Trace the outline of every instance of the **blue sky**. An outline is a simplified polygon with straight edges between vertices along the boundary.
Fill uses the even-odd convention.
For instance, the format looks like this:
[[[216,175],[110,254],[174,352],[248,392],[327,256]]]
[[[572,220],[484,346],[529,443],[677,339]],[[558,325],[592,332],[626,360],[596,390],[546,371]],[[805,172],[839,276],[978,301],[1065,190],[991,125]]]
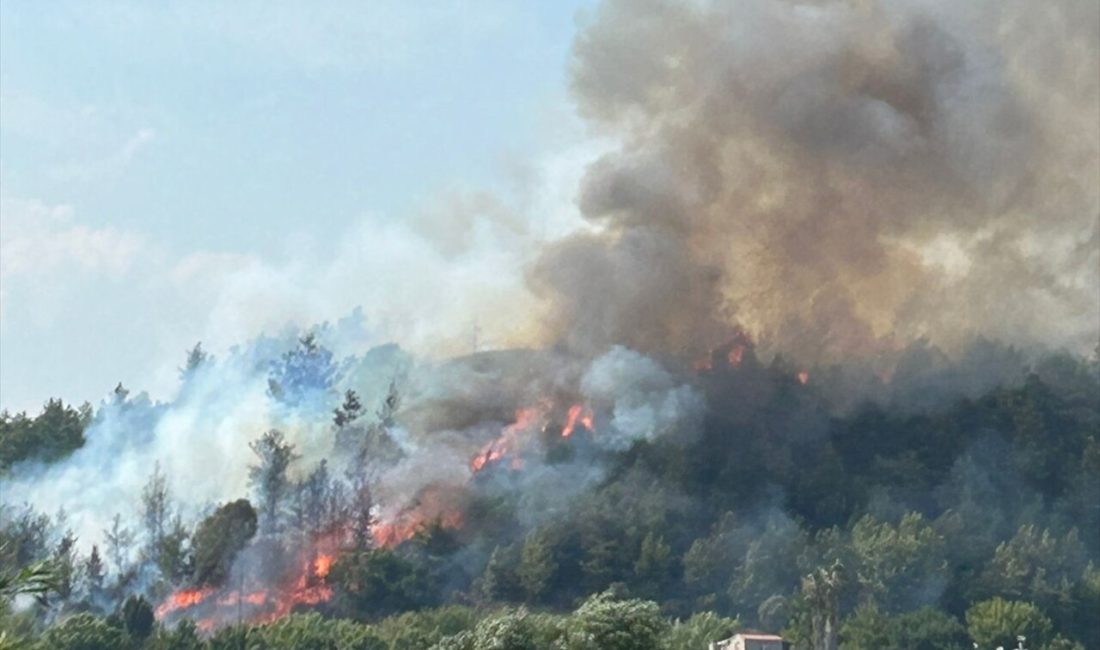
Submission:
[[[569,147],[582,140],[569,102],[567,74],[571,41],[587,2],[291,3],[233,2],[37,2],[12,0],[0,10],[0,343],[0,406],[33,410],[49,396],[93,401],[121,380],[132,387],[166,391],[183,348],[201,338],[224,346],[281,322],[329,319],[382,293],[366,289],[356,296],[354,277],[372,273],[372,265],[438,255],[437,262],[412,269],[407,291],[434,286],[432,274],[463,275],[461,253],[403,238],[407,230],[433,238],[479,238],[481,218],[423,218],[424,213],[473,210],[495,224],[517,219],[537,222],[561,207],[545,203],[539,183],[569,183],[578,167]],[[470,262],[469,277],[497,276],[510,260]]]

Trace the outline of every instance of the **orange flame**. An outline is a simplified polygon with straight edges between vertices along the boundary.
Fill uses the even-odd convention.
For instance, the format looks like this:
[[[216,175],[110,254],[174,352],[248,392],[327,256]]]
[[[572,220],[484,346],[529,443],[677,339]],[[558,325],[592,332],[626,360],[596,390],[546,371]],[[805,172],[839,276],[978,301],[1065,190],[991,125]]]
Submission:
[[[160,619],[168,614],[178,610],[190,608],[203,602],[216,591],[211,588],[198,589],[182,590],[170,595],[166,601],[156,608],[155,612],[156,618]]]
[[[334,556],[329,554],[320,554],[314,562],[314,574],[321,579],[327,577],[334,561]]]
[[[483,470],[487,465],[495,463],[505,457],[510,455],[514,459],[512,465],[513,469],[518,469],[522,467],[522,461],[516,466],[515,455],[520,445],[520,434],[532,428],[545,418],[548,407],[544,402],[539,405],[518,409],[515,415],[515,421],[503,429],[500,436],[486,444],[470,462],[471,472],[477,473]]]
[[[573,433],[578,423],[582,425],[590,431],[594,431],[594,418],[592,410],[586,406],[575,404],[569,408],[566,423],[562,430],[561,435],[564,438],[569,438]]]

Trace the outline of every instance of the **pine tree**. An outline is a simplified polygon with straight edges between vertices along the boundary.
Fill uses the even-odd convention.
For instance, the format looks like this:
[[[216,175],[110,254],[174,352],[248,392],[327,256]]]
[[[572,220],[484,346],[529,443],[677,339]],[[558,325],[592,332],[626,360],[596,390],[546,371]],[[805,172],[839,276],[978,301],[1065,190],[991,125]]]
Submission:
[[[294,445],[287,442],[280,431],[272,429],[250,444],[250,448],[259,459],[259,463],[249,468],[250,483],[255,491],[259,506],[261,531],[275,535],[281,528],[283,508],[291,486],[287,473],[290,464],[300,457],[294,452]]]
[[[146,543],[144,554],[145,559],[156,565],[160,565],[164,541],[170,517],[170,497],[168,489],[166,476],[162,473],[159,462],[155,464],[154,471],[143,489],[142,496],[142,518],[145,529]]]

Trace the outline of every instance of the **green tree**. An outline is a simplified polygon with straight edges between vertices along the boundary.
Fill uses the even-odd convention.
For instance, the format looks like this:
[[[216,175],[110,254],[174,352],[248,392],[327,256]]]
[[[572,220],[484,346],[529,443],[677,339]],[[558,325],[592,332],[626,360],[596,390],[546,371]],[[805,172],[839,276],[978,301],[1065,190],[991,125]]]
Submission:
[[[919,513],[910,513],[903,516],[896,526],[867,515],[857,522],[851,531],[851,543],[857,559],[856,575],[865,597],[873,599],[890,612],[904,611],[920,604],[933,587],[947,582],[947,571],[943,539]]]
[[[634,573],[641,586],[641,592],[650,597],[658,597],[667,590],[667,586],[672,582],[674,577],[672,573],[674,566],[671,547],[665,540],[663,536],[649,532],[644,538],[639,551],[638,558],[634,566]]]
[[[552,579],[558,569],[558,563],[555,557],[553,546],[548,536],[538,533],[532,533],[525,539],[521,552],[520,563],[516,572],[521,586],[531,602],[536,602],[545,595]]]
[[[152,632],[155,621],[153,607],[144,597],[132,595],[124,601],[119,613],[123,628],[132,639],[140,643],[149,637]]]
[[[485,618],[476,627],[469,641],[470,650],[538,650],[544,646],[539,645],[534,624],[532,618],[525,609],[521,608]]]
[[[1024,524],[1012,539],[999,545],[980,580],[981,591],[985,595],[1032,602],[1046,611],[1052,611],[1073,600],[1073,592],[1087,567],[1086,550],[1075,529],[1060,537],[1031,524]]]
[[[153,472],[142,491],[142,521],[144,525],[146,545],[144,551],[144,557],[155,565],[160,565],[164,539],[170,525],[171,509],[170,495],[166,476],[161,470],[159,462],[156,462]]]
[[[224,584],[236,555],[248,544],[257,531],[257,512],[246,499],[240,499],[221,506],[203,520],[196,528],[192,543],[194,568],[192,581],[197,585],[219,586]]]
[[[668,630],[669,624],[661,615],[657,604],[651,601],[631,600],[616,600],[609,591],[588,598],[574,613],[568,623],[564,645],[569,650],[636,650],[659,647],[660,640]]]
[[[306,614],[292,614],[267,625],[254,629],[249,635],[249,647],[271,650],[386,650],[386,643],[369,627],[352,621],[337,619],[326,619],[316,612]]]
[[[702,650],[708,648],[710,643],[726,639],[732,636],[740,626],[738,619],[722,617],[712,612],[704,612],[695,614],[686,621],[677,621],[672,624],[663,636],[661,647],[670,650]]]
[[[982,648],[993,648],[997,646],[1009,647],[1016,643],[1016,636],[1025,636],[1032,647],[1042,646],[1049,638],[1053,627],[1051,621],[1036,607],[1029,603],[995,598],[974,604],[966,612],[967,630],[972,640]]]
[[[369,551],[344,553],[336,562],[329,573],[328,581],[337,591],[336,602],[339,609],[346,615],[357,618],[376,618],[405,611],[418,609],[435,604],[438,594],[433,592],[424,568],[406,559],[392,549],[378,549]]]
[[[290,466],[299,456],[294,450],[294,446],[286,441],[281,431],[271,429],[249,445],[259,460],[257,464],[249,467],[250,483],[257,497],[260,531],[273,534],[278,533],[282,528],[283,511],[291,486],[287,473]]]
[[[964,650],[968,649],[966,630],[958,620],[939,610],[928,607],[894,617],[882,614],[874,604],[863,604],[844,623],[840,631],[841,646],[847,650]]]
[[[17,462],[32,459],[53,462],[62,459],[85,443],[84,431],[91,420],[91,407],[87,404],[78,409],[66,405],[59,399],[49,399],[37,417],[31,418],[25,413],[12,414],[7,411],[0,411],[0,473]]]
[[[178,623],[171,629],[162,627],[158,628],[153,636],[149,638],[143,646],[143,650],[203,650],[205,646],[204,642],[199,636],[196,626],[192,621],[185,619]]]
[[[506,547],[496,546],[491,554],[484,571],[477,584],[477,591],[482,598],[490,601],[505,602],[517,600],[521,597],[522,591],[516,571],[516,567],[519,561],[518,554],[513,546]]]
[[[127,650],[134,646],[124,630],[109,625],[105,622],[89,614],[81,613],[70,617],[45,631],[39,646],[42,650]]]

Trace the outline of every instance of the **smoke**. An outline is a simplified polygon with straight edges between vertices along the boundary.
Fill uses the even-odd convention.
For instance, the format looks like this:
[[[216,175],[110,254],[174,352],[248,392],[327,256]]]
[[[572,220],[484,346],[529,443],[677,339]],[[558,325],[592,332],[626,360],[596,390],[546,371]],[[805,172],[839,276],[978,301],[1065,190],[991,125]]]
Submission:
[[[978,331],[1010,342],[1062,345],[1090,351],[1100,328],[1098,234],[1100,19],[1093,3],[791,2],[756,0],[687,3],[608,1],[584,25],[574,47],[573,85],[579,109],[598,133],[619,138],[622,145],[587,168],[578,203],[594,230],[558,241],[543,251],[530,270],[530,286],[548,303],[559,340],[580,351],[600,350],[618,342],[642,351],[697,355],[741,323],[767,345],[815,362],[878,352],[921,336],[954,348]]]
[[[610,426],[597,437],[597,443],[608,449],[621,451],[627,449],[639,440],[653,440],[661,436],[675,436],[683,438],[696,433],[704,408],[703,398],[694,388],[686,384],[678,384],[677,379],[654,361],[634,351],[618,346],[593,362],[584,377],[581,386],[583,394],[594,403],[610,405]]]

